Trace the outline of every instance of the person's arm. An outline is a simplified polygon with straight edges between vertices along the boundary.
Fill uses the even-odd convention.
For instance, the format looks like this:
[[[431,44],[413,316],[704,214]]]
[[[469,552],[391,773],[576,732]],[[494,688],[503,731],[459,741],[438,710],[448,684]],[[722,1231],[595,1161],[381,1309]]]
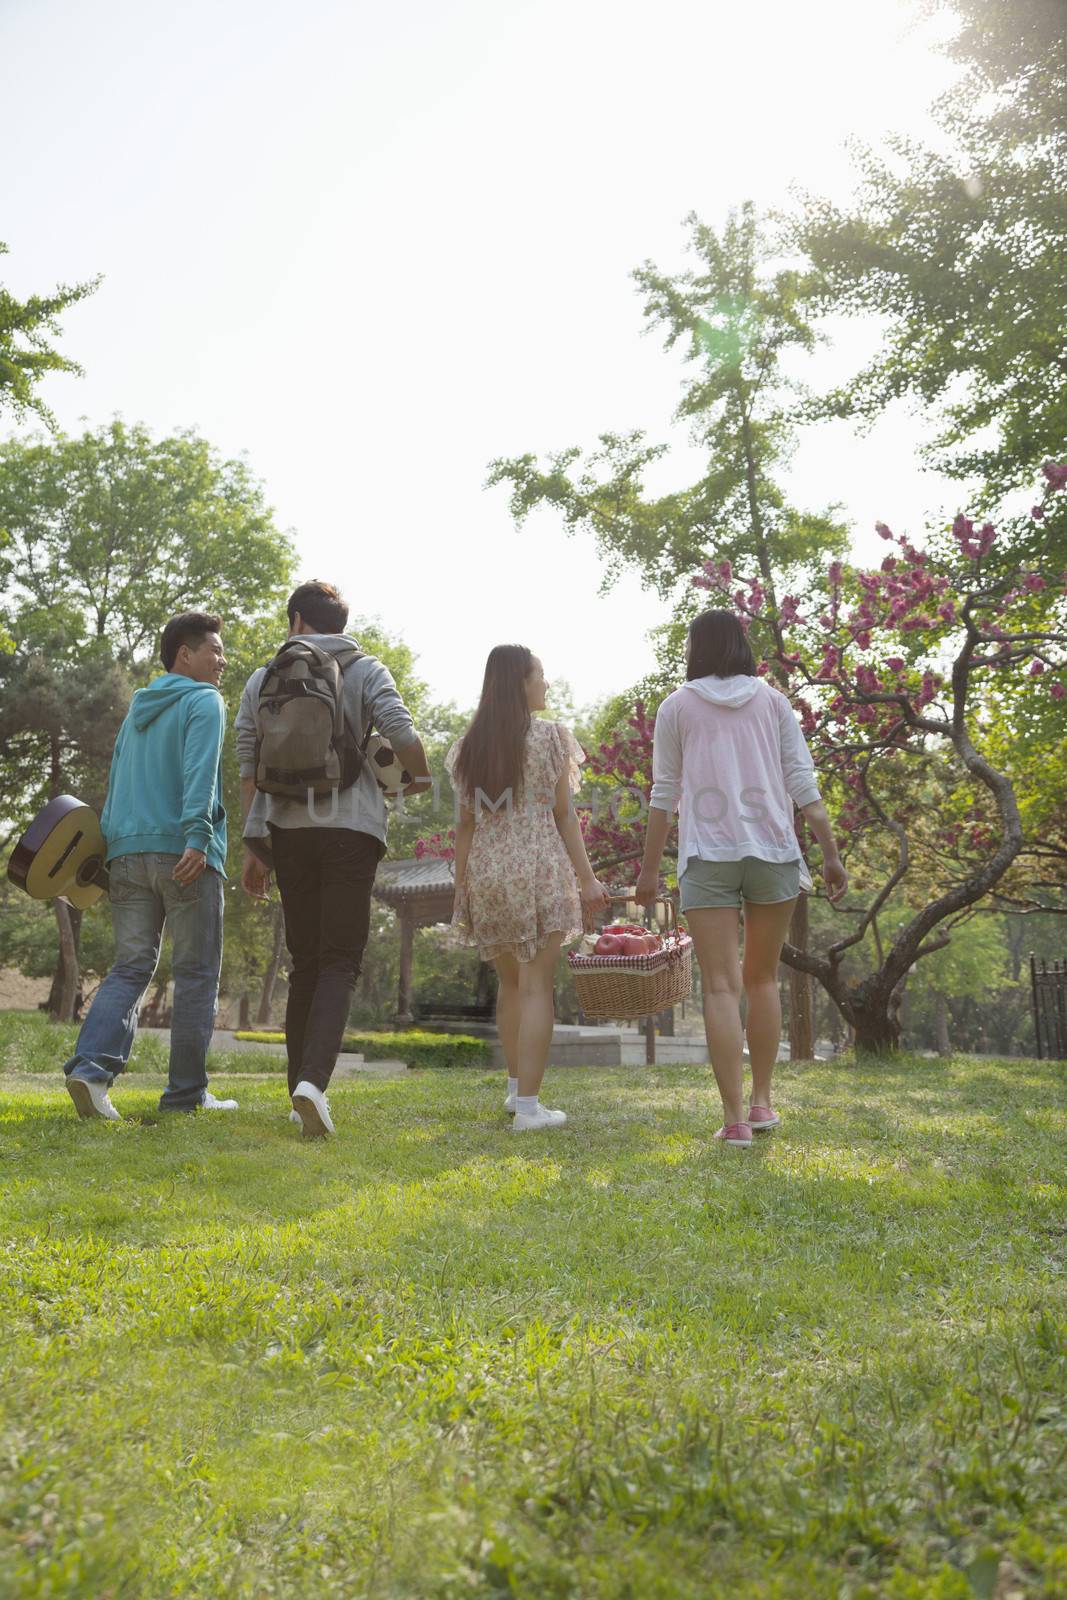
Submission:
[[[556,783],[553,807],[554,819],[577,877],[583,910],[588,916],[610,908],[610,892],[596,877],[589,862],[571,790],[569,769],[566,763]]]
[[[805,820],[811,828],[822,853],[822,870],[828,898],[834,903],[845,894],[848,886],[847,872],[841,859],[833,833],[830,819],[823,802],[820,798],[800,807]]]
[[[207,850],[214,837],[214,814],[217,801],[217,781],[222,742],[225,726],[225,707],[219,692],[206,689],[192,697],[186,720],[183,756],[183,796],[180,826],[187,846],[173,870],[173,879],[183,885],[191,884],[205,870]]]
[[[647,907],[653,905],[657,899],[662,856],[674,818],[673,813],[656,806],[650,806],[647,823],[643,859],[635,893],[635,898],[639,904]]]
[[[392,747],[405,768],[412,776],[412,782],[404,787],[403,794],[422,793],[431,785],[432,781],[427,759],[421,740],[417,736],[411,743],[405,744],[394,742]]]
[[[426,791],[432,781],[423,745],[416,733],[411,715],[404,703],[391,673],[381,661],[374,660],[363,679],[362,694],[365,715],[380,735],[390,744],[408,772],[412,774],[412,783],[404,787],[404,794]]]
[[[271,872],[267,865],[246,846],[243,853],[241,882],[245,892],[254,898],[264,900],[268,899]],[[241,796],[242,823],[246,822],[257,791],[254,775],[242,775],[240,780]]]
[[[835,841],[829,816],[820,795],[811,753],[792,707],[784,695],[776,691],[779,717],[780,744],[783,774],[789,794],[811,828],[822,853],[822,869],[828,897],[833,902],[839,900],[847,890],[848,878]]]
[[[647,907],[653,905],[658,895],[662,856],[680,798],[682,770],[682,750],[672,707],[665,703],[660,708],[656,718],[653,742],[653,779],[642,864],[635,893],[636,902]]]
[[[473,811],[462,801],[455,829],[455,843],[454,876],[457,894],[464,884],[470,848],[476,825],[476,821]]]
[[[257,791],[255,779],[256,749],[258,734],[255,712],[263,669],[256,669],[246,684],[235,723],[236,740],[240,777],[242,823],[246,822]],[[271,874],[268,867],[245,846],[243,854],[241,882],[244,889],[252,898],[267,900]]]

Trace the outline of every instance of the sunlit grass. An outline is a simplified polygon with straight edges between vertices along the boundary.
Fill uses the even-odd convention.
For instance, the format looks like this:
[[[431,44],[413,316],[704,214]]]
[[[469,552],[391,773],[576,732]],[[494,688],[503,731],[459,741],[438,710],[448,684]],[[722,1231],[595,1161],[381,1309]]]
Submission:
[[[237,1114],[160,1118],[157,1079],[144,1070],[115,1091],[122,1124],[80,1123],[57,1078],[64,1042],[37,1020],[18,1024],[17,1055],[33,1054],[34,1076],[21,1076],[0,1018],[0,1173],[6,1194],[0,1240],[0,1594],[22,1597],[489,1597],[859,1597],[1067,1596],[1064,1107],[1062,1065],[955,1061],[783,1068],[778,1097],[785,1124],[750,1153],[713,1146],[715,1094],[709,1068],[558,1071],[551,1090],[572,1121],[551,1136],[510,1135],[498,1076],[462,1070],[338,1084],[332,1092],[339,1137],[328,1145],[300,1141],[277,1080],[214,1079],[242,1102]]]

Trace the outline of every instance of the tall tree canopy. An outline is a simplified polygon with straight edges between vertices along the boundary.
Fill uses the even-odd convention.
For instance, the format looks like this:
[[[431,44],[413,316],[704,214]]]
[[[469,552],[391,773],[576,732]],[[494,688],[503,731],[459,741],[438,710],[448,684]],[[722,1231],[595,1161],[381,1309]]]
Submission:
[[[94,291],[100,279],[78,284],[57,286],[49,295],[34,295],[23,301],[18,300],[4,285],[0,283],[0,411],[10,408],[18,417],[30,411],[48,423],[52,415],[39,396],[39,384],[51,372],[81,373],[77,363],[63,356],[49,341],[60,332],[58,319],[61,313]],[[10,253],[8,246],[0,240],[0,256]]]
[[[814,268],[810,286],[826,309],[885,319],[886,334],[879,354],[822,405],[823,412],[870,420],[896,398],[910,396],[938,419],[926,452],[929,463],[950,476],[984,480],[986,507],[1029,478],[1044,458],[1058,455],[1067,436],[1067,274],[1064,270],[1067,234],[1067,7],[1062,0],[936,0],[928,9],[955,13],[961,26],[945,48],[965,67],[961,80],[934,108],[948,148],[937,151],[900,137],[889,138],[885,156],[868,150],[860,154],[861,189],[851,209],[808,196],[795,236]]]
[[[800,273],[779,263],[780,248],[764,231],[752,205],[745,205],[718,233],[691,215],[687,223],[697,269],[670,276],[647,262],[632,275],[644,298],[644,317],[663,332],[666,348],[682,346],[690,371],[676,415],[708,457],[706,471],[694,485],[662,496],[648,496],[643,481],[645,471],[668,449],[637,432],[601,434],[599,447],[583,461],[575,447],[550,455],[544,468],[532,454],[491,463],[489,484],[511,484],[511,509],[519,522],[538,504],[557,508],[569,529],[591,532],[605,561],[605,588],[628,568],[665,597],[676,596],[694,568],[710,554],[733,561],[755,559],[772,594],[777,572],[841,547],[845,535],[829,513],[802,510],[789,503],[778,477],[792,448],[800,386],[784,371],[783,358],[793,351],[810,352],[817,339],[802,296]]]
[[[10,440],[0,445],[0,529],[7,531],[9,571],[4,593],[10,628],[23,638],[62,627],[73,650],[93,639],[106,641],[116,659],[126,665],[152,660],[162,626],[172,614],[188,609],[215,609],[229,619],[253,616],[276,603],[289,579],[292,555],[289,537],[277,529],[260,485],[244,461],[222,459],[206,440],[187,430],[157,440],[145,427],[117,421],[78,436]]]

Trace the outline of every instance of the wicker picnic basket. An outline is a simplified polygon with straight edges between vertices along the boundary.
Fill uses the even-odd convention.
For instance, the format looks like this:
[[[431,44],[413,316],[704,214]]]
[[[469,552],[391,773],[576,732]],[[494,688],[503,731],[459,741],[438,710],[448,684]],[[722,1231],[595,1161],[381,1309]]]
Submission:
[[[579,1006],[587,1017],[609,1019],[643,1017],[656,1014],[686,998],[692,988],[692,941],[688,933],[678,928],[675,902],[669,898],[664,901],[667,908],[667,929],[662,948],[651,954],[639,956],[598,955],[579,951],[568,953],[568,963],[574,975]],[[627,900],[629,895],[612,897]]]

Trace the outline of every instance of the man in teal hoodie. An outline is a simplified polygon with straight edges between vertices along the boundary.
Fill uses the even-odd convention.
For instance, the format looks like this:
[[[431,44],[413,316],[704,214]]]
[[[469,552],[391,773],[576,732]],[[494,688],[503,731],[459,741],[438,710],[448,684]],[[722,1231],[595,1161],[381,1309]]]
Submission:
[[[235,1109],[236,1101],[219,1102],[207,1089],[206,1058],[213,1030],[222,953],[223,889],[227,848],[226,815],[222,803],[221,752],[226,712],[218,687],[225,664],[219,617],[190,611],[172,619],[163,631],[160,654],[165,673],[136,692],[115,744],[102,826],[106,841],[116,959],[95,998],[65,1070],[67,1088],[81,1117],[119,1118],[107,1092],[117,1074],[125,1070],[136,1031],[139,1008],[157,963],[165,923],[172,934],[174,990],[169,1080],[159,1106],[164,1110]]]

